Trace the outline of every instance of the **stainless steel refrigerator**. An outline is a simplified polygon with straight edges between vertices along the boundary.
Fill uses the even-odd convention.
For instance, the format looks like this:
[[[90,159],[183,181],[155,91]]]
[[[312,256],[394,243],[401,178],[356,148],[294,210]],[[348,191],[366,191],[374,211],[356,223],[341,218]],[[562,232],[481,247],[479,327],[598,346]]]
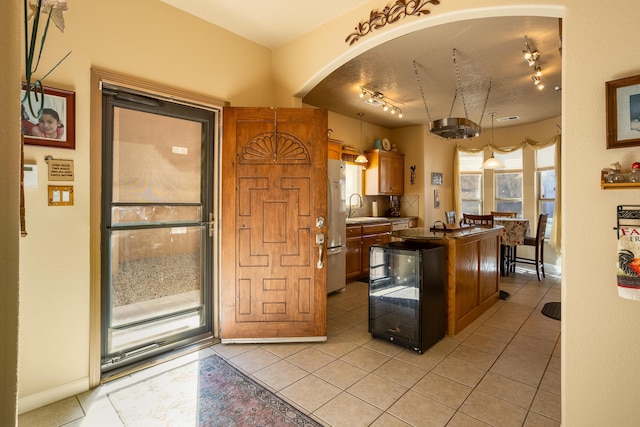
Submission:
[[[327,252],[327,292],[330,293],[346,288],[346,218],[347,214],[346,209],[346,163],[342,161],[328,159],[328,203],[327,207],[328,213]]]

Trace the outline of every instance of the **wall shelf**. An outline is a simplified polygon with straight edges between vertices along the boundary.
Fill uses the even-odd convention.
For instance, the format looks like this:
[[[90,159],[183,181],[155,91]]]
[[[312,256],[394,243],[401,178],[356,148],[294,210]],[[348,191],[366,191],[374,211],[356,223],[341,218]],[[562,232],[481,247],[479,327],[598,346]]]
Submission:
[[[605,182],[605,178],[609,171],[609,169],[603,169],[601,172],[601,189],[640,189],[640,182],[619,182],[611,183]],[[628,175],[632,170],[619,170],[624,175]]]

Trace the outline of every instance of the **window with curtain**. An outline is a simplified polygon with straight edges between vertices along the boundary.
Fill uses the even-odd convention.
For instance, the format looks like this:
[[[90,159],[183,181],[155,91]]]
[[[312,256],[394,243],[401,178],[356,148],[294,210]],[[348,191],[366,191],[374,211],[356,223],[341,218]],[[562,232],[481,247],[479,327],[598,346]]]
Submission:
[[[505,154],[495,153],[496,158],[506,166],[502,169],[494,169],[495,197],[495,211],[517,212],[517,217],[522,217],[523,213],[523,165],[522,148]]]
[[[549,238],[552,229],[555,209],[556,187],[555,152],[555,144],[545,148],[535,151],[536,159],[536,175],[537,195],[538,211],[543,214],[548,214],[548,219],[545,232],[545,239]]]
[[[483,152],[473,153],[459,152],[460,195],[461,199],[461,207],[462,213],[479,214],[483,214],[483,194],[482,190],[483,176],[482,170],[483,158]]]
[[[361,164],[351,163],[346,163],[346,179],[345,186],[346,196],[349,204],[353,202],[353,207],[360,207],[360,199],[354,198],[350,198],[350,195],[354,194],[358,194],[363,195],[363,189],[362,176],[363,168]]]

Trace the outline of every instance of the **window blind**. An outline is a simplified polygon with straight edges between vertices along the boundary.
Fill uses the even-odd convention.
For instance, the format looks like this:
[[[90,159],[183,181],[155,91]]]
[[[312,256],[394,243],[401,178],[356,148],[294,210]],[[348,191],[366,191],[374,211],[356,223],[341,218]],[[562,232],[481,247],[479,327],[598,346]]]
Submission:
[[[551,146],[541,149],[535,151],[536,157],[536,168],[546,168],[555,166],[555,145],[551,145]]]
[[[460,172],[468,172],[472,171],[476,172],[482,170],[483,158],[483,153],[471,153],[459,152],[459,168]]]
[[[504,170],[522,170],[523,168],[522,149],[518,149],[509,153],[503,154],[495,153],[495,158],[502,162],[505,166]]]

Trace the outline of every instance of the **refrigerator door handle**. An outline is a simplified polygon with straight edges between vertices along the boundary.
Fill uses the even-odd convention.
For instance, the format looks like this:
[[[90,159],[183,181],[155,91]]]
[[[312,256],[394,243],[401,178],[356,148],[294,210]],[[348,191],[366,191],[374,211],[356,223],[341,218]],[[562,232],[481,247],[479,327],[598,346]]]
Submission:
[[[341,246],[339,247],[335,247],[327,249],[327,256],[338,254],[342,252],[342,248]]]

